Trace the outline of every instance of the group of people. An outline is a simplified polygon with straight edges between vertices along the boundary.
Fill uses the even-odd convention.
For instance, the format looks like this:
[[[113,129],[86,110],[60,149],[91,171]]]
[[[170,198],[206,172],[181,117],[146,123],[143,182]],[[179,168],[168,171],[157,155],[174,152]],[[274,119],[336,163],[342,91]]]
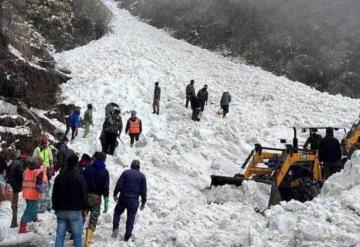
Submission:
[[[59,247],[64,245],[66,232],[70,233],[75,246],[90,246],[101,211],[101,205],[104,204],[102,213],[108,213],[110,191],[109,187],[110,181],[109,173],[106,167],[106,153],[97,151],[91,158],[89,154],[83,154],[80,160],[77,154],[66,146],[66,137],[64,136],[61,141],[54,146],[48,144],[46,138],[42,138],[39,147],[35,148],[32,156],[21,155],[20,151],[9,148],[0,159],[0,241],[6,237],[9,228],[19,227],[19,234],[28,232],[27,225],[32,222],[42,222],[37,214],[54,210],[57,218],[57,225],[55,246]],[[146,177],[140,170],[140,163],[137,159],[131,163],[131,169],[124,171],[118,180],[113,195],[113,199],[117,204],[114,211],[113,220],[113,230],[112,237],[116,238],[118,234],[120,215],[127,209],[126,231],[123,239],[127,241],[131,238],[136,214],[139,207],[139,197],[141,197],[141,203],[140,210],[144,209],[147,197]],[[18,198],[21,191],[26,202],[26,206],[19,225],[17,218]],[[82,240],[84,223],[89,214],[89,223],[85,232],[85,241]],[[51,186],[51,178],[56,172],[60,173],[56,176],[53,186]],[[50,187],[52,187],[52,195],[50,196]],[[52,150],[56,150],[54,157]]]

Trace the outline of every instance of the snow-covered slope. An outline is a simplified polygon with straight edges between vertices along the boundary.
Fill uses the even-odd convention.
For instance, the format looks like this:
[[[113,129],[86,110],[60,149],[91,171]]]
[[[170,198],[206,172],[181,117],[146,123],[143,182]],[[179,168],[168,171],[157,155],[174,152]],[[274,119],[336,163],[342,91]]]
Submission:
[[[107,163],[111,176],[111,189],[122,172],[128,167],[133,159],[139,158],[148,180],[148,201],[146,209],[139,213],[134,231],[134,242],[121,245],[128,246],[353,246],[360,245],[360,207],[356,201],[360,194],[359,183],[360,158],[347,165],[347,169],[327,182],[324,193],[316,200],[303,204],[292,202],[274,207],[263,215],[255,212],[254,207],[264,207],[266,189],[253,183],[247,183],[241,188],[226,187],[221,189],[221,196],[217,198],[208,189],[211,174],[232,175],[238,171],[241,163],[255,143],[280,146],[279,138],[291,138],[292,133],[290,127],[296,125],[341,125],[349,127],[357,115],[360,101],[321,93],[303,84],[275,76],[258,68],[236,63],[218,55],[170,37],[167,33],[141,22],[124,10],[118,9],[112,0],[103,0],[113,13],[110,32],[104,37],[85,46],[56,55],[57,63],[72,70],[73,79],[63,86],[63,95],[66,103],[75,103],[84,107],[91,102],[94,106],[95,125],[88,139],[81,138],[82,131],[73,146],[79,152],[92,153],[100,149],[99,136],[104,118],[104,106],[113,100],[121,105],[124,122],[129,116],[128,111],[135,110],[143,121],[144,133],[138,147],[130,149],[128,137],[122,136],[125,145],[120,144],[114,157],[108,157]],[[197,90],[205,83],[209,85],[210,104],[206,109],[200,123],[190,121],[191,110],[185,108],[185,86],[191,79],[195,80]],[[112,214],[115,203],[111,202],[109,213],[101,215],[94,239],[94,246],[119,246],[119,239],[115,241],[110,237],[112,226]],[[217,117],[218,104],[222,91],[229,91],[233,97],[228,118],[224,120]],[[160,116],[151,114],[154,81],[159,81],[162,91]],[[48,231],[54,233],[56,218],[48,213],[46,225],[40,226],[38,230],[45,239],[53,242],[54,234],[47,236]],[[124,217],[122,217],[120,232],[124,232]],[[353,174],[348,180],[349,172]]]

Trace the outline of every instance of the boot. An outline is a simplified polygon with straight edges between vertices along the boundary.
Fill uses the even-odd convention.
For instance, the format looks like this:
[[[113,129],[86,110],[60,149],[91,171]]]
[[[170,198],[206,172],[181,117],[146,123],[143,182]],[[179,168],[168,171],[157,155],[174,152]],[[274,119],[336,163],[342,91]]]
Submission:
[[[20,234],[30,232],[26,230],[27,223],[22,221],[20,223],[19,232]]]
[[[134,145],[135,144],[130,144],[130,147],[133,147]]]
[[[124,238],[124,242],[125,240],[126,242],[131,238],[131,234],[125,234]]]
[[[117,238],[118,233],[118,229],[114,229],[111,236],[113,238]]]
[[[93,237],[93,231],[89,228],[87,228],[86,231],[85,241],[84,246],[86,247],[90,247],[91,242]]]

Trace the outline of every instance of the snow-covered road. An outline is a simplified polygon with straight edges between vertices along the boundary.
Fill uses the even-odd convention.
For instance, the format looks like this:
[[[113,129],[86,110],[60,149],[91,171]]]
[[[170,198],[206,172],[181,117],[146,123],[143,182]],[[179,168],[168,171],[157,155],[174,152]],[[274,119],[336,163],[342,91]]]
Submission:
[[[108,157],[107,163],[111,176],[111,190],[123,170],[128,168],[133,159],[139,159],[148,180],[148,202],[145,210],[139,213],[134,231],[134,242],[121,244],[121,246],[344,246],[360,246],[360,206],[357,200],[360,195],[360,160],[349,165],[346,172],[335,176],[325,187],[326,192],[312,202],[304,203],[292,202],[274,207],[262,215],[255,212],[254,207],[263,207],[266,193],[263,187],[253,183],[247,183],[241,188],[224,187],[217,191],[221,204],[209,203],[217,195],[206,190],[210,183],[210,174],[232,175],[239,171],[240,165],[255,143],[280,146],[279,138],[291,140],[292,134],[290,127],[295,125],[350,126],[360,110],[360,101],[319,92],[298,82],[275,76],[256,67],[235,63],[221,56],[170,37],[167,33],[141,22],[124,10],[118,9],[116,3],[110,0],[103,1],[114,12],[109,33],[104,37],[85,46],[55,55],[60,66],[71,70],[73,79],[62,86],[65,103],[73,103],[84,108],[91,102],[95,109],[94,116],[95,126],[87,139],[80,138],[82,131],[73,146],[77,151],[91,154],[100,149],[99,136],[104,118],[104,106],[112,101],[120,104],[125,122],[129,116],[128,111],[135,110],[143,121],[144,133],[139,147],[130,149],[128,137],[121,135],[125,145],[120,144],[114,157]],[[200,123],[191,122],[191,111],[185,108],[185,86],[191,79],[195,79],[195,86],[198,91],[205,83],[209,85],[210,103],[206,109]],[[119,246],[120,239],[111,239],[112,215],[115,204],[112,200],[109,212],[101,216],[94,237],[94,246]],[[228,119],[222,120],[216,114],[222,91],[229,91],[233,98]],[[52,244],[54,233],[56,225],[55,215],[46,214],[47,222],[37,230]],[[160,116],[152,114],[152,96],[155,81],[159,81],[162,92]],[[120,232],[124,232],[124,216],[121,221]]]

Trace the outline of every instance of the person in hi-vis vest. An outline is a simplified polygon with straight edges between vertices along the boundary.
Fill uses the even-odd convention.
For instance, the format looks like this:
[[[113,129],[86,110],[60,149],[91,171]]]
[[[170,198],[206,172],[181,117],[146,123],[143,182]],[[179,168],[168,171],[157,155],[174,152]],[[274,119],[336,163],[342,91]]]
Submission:
[[[140,119],[136,116],[136,111],[132,111],[131,113],[131,117],[128,119],[125,131],[126,134],[129,134],[130,138],[130,147],[133,147],[135,141],[139,141],[139,137],[142,131],[142,123]]]

